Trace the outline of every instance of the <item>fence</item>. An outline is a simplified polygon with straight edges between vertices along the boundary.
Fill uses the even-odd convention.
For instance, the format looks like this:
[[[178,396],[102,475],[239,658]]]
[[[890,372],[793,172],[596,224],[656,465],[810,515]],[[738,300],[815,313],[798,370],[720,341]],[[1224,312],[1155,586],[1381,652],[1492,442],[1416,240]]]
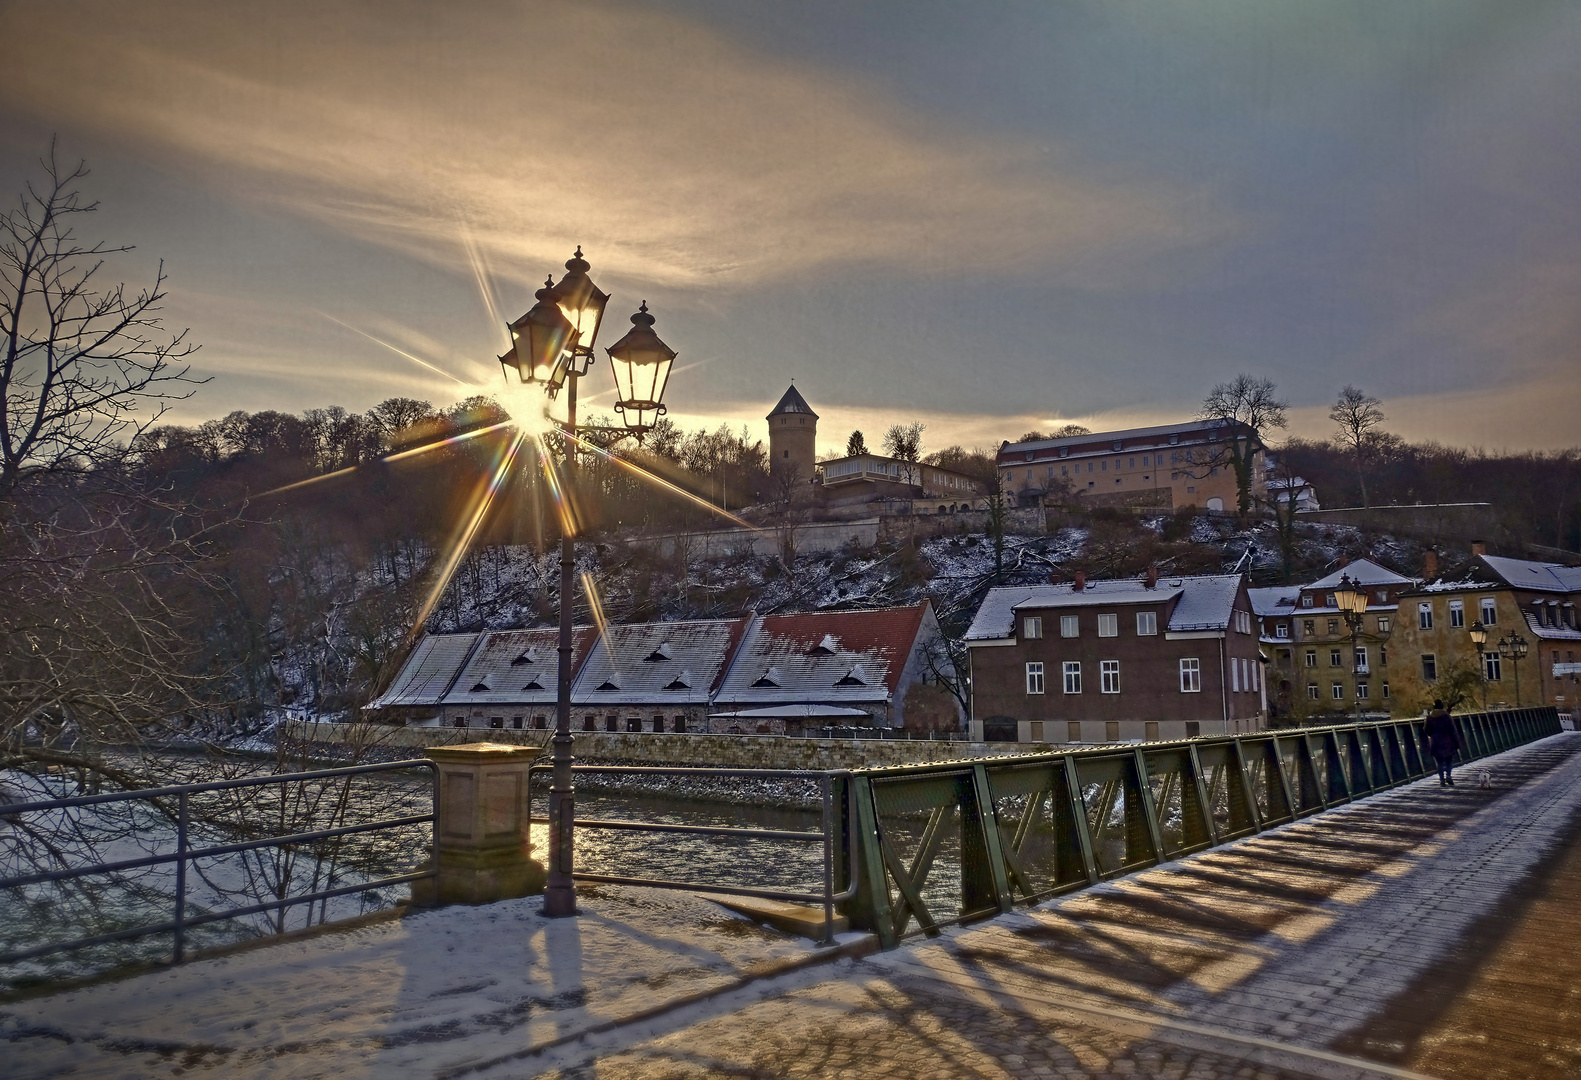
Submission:
[[[822,890],[816,893],[738,886],[721,883],[623,876],[575,870],[576,881],[632,885],[741,896],[792,903],[820,905],[823,910],[823,941],[832,941],[835,907],[852,899],[856,890],[848,885],[837,892],[834,887],[836,786],[844,793],[850,789],[844,782],[851,774],[841,771],[829,771],[620,766],[572,766],[573,774],[651,775],[668,777],[685,776],[712,779],[792,780],[817,781],[820,790],[822,814],[820,831],[779,830],[606,819],[573,819],[575,829],[611,830],[770,840],[800,844],[822,844]],[[534,764],[528,768],[527,791],[530,806],[534,777],[550,773],[553,764]],[[529,817],[531,824],[549,825],[549,817]]]
[[[168,899],[170,918],[0,953],[0,964],[14,964],[51,954],[162,934],[172,935],[171,958],[178,963],[185,958],[188,932],[198,926],[278,911],[283,928],[285,909],[436,876],[436,867],[297,893],[289,892],[290,874],[279,880],[269,900],[218,910],[194,910],[189,895],[188,871],[202,861],[273,847],[282,849],[304,847],[347,836],[433,823],[434,812],[193,847],[193,802],[205,795],[245,788],[318,784],[324,781],[395,770],[434,769],[433,761],[419,759],[384,763],[0,805],[0,815],[11,830],[24,828],[29,815],[79,808],[124,804],[145,805],[174,827],[174,850],[109,861],[94,861],[0,878],[0,890],[18,890],[10,895],[26,904],[25,888],[91,878],[114,878],[131,871],[173,866],[174,882]],[[131,891],[144,909],[163,900],[163,889],[141,886]],[[258,831],[259,821],[235,822],[234,832]],[[132,829],[147,842],[149,821],[134,821]],[[57,846],[52,852],[51,861],[68,862]],[[123,909],[111,913],[118,921],[126,915]]]
[[[1426,776],[1435,769],[1421,751],[1416,726],[1407,720],[1051,753],[1021,757],[863,770],[836,779],[835,804],[843,808],[833,888],[853,893],[846,910],[852,926],[873,931],[887,949],[911,933],[937,934],[942,925],[1008,911],[1017,902],[1035,902],[1264,830]],[[1548,707],[1454,717],[1462,742],[1461,760],[1473,760],[1561,731],[1556,709]]]

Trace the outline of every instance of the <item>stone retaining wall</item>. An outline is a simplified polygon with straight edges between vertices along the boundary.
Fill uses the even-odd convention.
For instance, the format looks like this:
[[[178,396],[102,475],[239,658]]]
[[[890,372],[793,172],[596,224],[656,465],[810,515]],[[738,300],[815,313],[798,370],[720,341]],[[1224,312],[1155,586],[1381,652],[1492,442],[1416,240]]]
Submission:
[[[583,761],[609,760],[674,765],[825,770],[925,763],[973,757],[995,757],[1028,753],[1030,748],[1023,743],[992,747],[979,743],[890,740],[833,740],[749,735],[745,736],[574,731],[574,756]],[[281,725],[290,738],[319,743],[351,743],[420,751],[426,747],[485,741],[545,748],[551,732],[535,730],[374,726],[303,722]]]

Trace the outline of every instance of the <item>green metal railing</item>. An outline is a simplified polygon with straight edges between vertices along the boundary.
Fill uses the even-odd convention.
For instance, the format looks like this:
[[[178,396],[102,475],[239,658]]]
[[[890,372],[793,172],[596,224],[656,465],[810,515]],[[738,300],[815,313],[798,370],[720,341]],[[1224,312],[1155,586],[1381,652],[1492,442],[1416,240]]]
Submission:
[[[1256,833],[1426,776],[1437,770],[1421,748],[1419,722],[1403,720],[1097,748],[1006,758],[872,769],[834,775],[841,841],[835,845],[835,892],[853,890],[842,908],[854,927],[874,931],[886,949],[913,933],[938,934],[942,926],[1009,911],[1018,902],[1033,903]],[[1561,732],[1556,709],[1547,707],[1454,716],[1463,743],[1458,762],[1471,761]]]

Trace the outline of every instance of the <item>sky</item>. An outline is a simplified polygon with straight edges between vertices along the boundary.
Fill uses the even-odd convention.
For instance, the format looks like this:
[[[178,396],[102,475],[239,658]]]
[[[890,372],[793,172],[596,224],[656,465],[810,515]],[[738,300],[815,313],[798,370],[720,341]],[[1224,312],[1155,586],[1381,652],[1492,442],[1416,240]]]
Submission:
[[[63,159],[87,158],[99,237],[137,247],[108,270],[143,285],[162,259],[170,278],[165,320],[201,345],[194,370],[212,380],[168,417],[187,424],[239,409],[365,408],[397,394],[444,403],[501,386],[505,328],[580,243],[609,302],[599,356],[644,299],[679,360],[665,400],[682,426],[746,425],[754,436],[791,379],[820,416],[819,451],[839,452],[853,427],[875,439],[891,423],[925,422],[924,448],[985,446],[1071,421],[1099,430],[1189,419],[1210,387],[1243,371],[1272,379],[1291,404],[1291,434],[1326,437],[1328,404],[1347,383],[1379,397],[1398,435],[1502,451],[1581,445],[1581,7],[1570,0],[1063,0],[979,3],[689,0],[544,5],[524,0],[142,0],[0,0],[0,191],[11,205],[54,136]],[[606,362],[590,374],[594,410],[613,400]]]

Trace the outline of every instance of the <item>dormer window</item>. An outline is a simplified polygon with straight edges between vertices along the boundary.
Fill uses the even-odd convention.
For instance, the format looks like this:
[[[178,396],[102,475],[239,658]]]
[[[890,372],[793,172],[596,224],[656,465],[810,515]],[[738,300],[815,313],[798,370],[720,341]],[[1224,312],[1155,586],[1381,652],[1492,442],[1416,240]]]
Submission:
[[[840,686],[846,686],[867,685],[867,678],[861,665],[857,665],[833,685]]]
[[[1301,606],[1304,608],[1310,608],[1314,606],[1313,597],[1309,594],[1303,594],[1301,598]]]
[[[753,683],[752,686],[758,688],[771,687],[776,688],[781,685],[781,673],[777,667],[770,667],[761,678]]]
[[[615,677],[611,677],[596,688],[597,691],[617,691],[621,689],[619,684]]]
[[[472,688],[470,692],[475,693],[481,693],[490,692],[494,689],[489,676],[482,676]]]
[[[536,676],[530,682],[523,687],[523,691],[543,690],[544,688]]]
[[[652,653],[645,657],[645,662],[654,663],[666,661],[673,659],[673,652],[668,642],[661,642]]]
[[[839,643],[832,634],[825,634],[821,640],[808,651],[808,655],[833,655],[839,650]]]
[[[669,683],[664,686],[664,690],[675,691],[689,689],[692,687],[693,676],[689,670],[683,670],[682,673]]]
[[[1118,452],[1122,450],[1122,441],[1117,440],[1112,443],[1112,447],[1113,451]]]
[[[1179,445],[1179,434],[1172,434],[1169,438],[1169,445]]]
[[[511,661],[512,666],[516,666],[536,663],[538,656],[536,647],[528,647]]]

